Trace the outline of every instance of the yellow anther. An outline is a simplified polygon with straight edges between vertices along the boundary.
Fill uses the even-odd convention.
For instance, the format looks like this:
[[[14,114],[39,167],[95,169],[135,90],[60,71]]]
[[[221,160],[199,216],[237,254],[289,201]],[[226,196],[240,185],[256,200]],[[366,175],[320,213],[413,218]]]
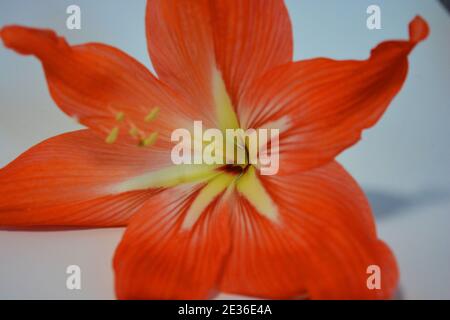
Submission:
[[[158,137],[158,133],[156,132],[152,132],[148,137],[140,141],[141,146],[143,146],[147,147],[153,145],[156,141]]]
[[[153,108],[150,112],[149,112],[145,118],[145,122],[150,122],[152,121],[157,117],[160,110],[160,108],[158,107]]]
[[[124,112],[118,112],[116,115],[115,119],[117,120],[115,121],[122,122],[123,122],[125,118],[125,116]]]
[[[133,137],[135,138],[138,137],[139,133],[139,130],[135,127],[131,127],[130,131],[129,129],[129,134]]]
[[[117,139],[119,132],[119,127],[114,127],[110,132],[106,139],[105,138],[106,143],[111,144],[113,144]]]

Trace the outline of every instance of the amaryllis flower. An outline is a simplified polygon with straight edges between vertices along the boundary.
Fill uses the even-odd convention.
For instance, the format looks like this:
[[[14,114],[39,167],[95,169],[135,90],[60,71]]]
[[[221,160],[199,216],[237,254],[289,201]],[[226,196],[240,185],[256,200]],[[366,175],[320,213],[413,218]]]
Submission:
[[[4,227],[33,227],[52,226],[105,227],[128,226],[114,257],[116,291],[118,298],[207,298],[217,291],[269,298],[391,298],[398,284],[398,271],[395,259],[389,248],[377,238],[374,221],[368,202],[361,188],[334,159],[341,152],[358,141],[362,131],[376,123],[404,83],[408,68],[407,56],[417,44],[428,36],[428,26],[422,18],[416,17],[409,26],[409,39],[383,42],[372,50],[368,59],[339,61],[322,58],[293,62],[292,57],[292,30],[287,10],[281,0],[250,1],[232,0],[148,0],[146,17],[148,49],[158,78],[135,60],[116,48],[96,43],[72,46],[52,31],[7,25],[0,30],[4,46],[26,55],[34,55],[42,62],[51,95],[60,109],[88,128],[53,137],[33,147],[0,171],[0,225]],[[171,160],[171,133],[178,128],[191,128],[193,121],[202,121],[205,128],[279,129],[280,168],[276,175],[261,175],[257,165],[175,165]],[[367,287],[367,268],[372,265],[380,266],[381,289]]]

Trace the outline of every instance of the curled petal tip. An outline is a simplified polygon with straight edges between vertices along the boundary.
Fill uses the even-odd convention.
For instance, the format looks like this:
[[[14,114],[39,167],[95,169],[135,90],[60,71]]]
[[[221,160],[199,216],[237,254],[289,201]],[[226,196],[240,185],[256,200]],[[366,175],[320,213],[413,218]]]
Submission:
[[[6,47],[11,48],[14,38],[18,35],[16,34],[20,34],[21,27],[12,25],[7,25],[9,26],[5,26],[0,29],[0,37]]]
[[[0,43],[3,42],[5,46],[7,46],[5,38],[6,36],[7,31],[6,30],[10,27],[6,26],[5,27],[1,27],[0,30],[0,38],[1,42]]]
[[[0,36],[3,42],[6,47],[14,50],[19,53],[27,55],[30,54],[34,54],[38,56],[42,56],[53,46],[60,43],[64,45],[65,41],[58,37],[54,31],[46,29],[39,29],[15,25],[10,25],[2,28],[0,32]]]
[[[409,27],[409,33],[410,41],[414,43],[416,43],[420,42],[424,40],[428,37],[429,33],[429,27],[427,22],[420,16],[417,16],[410,22]]]
[[[25,43],[30,40],[31,29],[30,28],[13,25],[9,25],[2,28],[0,32],[0,35],[5,47],[12,49],[20,53],[29,54],[28,50],[25,50]]]

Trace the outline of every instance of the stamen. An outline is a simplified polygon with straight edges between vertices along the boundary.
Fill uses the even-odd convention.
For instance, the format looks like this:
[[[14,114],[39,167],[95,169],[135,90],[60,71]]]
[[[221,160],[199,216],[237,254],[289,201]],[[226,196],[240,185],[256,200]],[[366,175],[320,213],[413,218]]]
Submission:
[[[111,144],[112,144],[117,140],[119,132],[119,127],[114,127],[110,132],[106,139],[105,138],[106,143]]]
[[[140,145],[146,147],[153,145],[156,141],[158,137],[158,133],[157,132],[153,132],[146,138],[142,140],[141,139]]]
[[[157,117],[160,110],[160,108],[158,107],[156,107],[152,109],[145,118],[145,122],[147,122],[147,123],[152,121]]]
[[[122,122],[123,122],[125,118],[125,116],[124,112],[118,112],[116,115],[115,119],[117,120],[115,121]]]

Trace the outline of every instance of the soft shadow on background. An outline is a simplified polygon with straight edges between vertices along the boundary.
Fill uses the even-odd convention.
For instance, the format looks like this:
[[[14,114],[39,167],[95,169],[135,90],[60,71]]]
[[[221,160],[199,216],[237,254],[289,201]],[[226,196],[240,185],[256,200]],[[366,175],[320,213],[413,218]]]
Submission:
[[[446,8],[449,13],[450,11],[450,0],[440,0],[440,1],[445,8]]]
[[[392,193],[381,190],[366,189],[365,191],[371,205],[374,214],[377,221],[384,219],[388,219],[400,214],[408,215],[408,209],[415,207],[425,207],[430,204],[438,204],[443,202],[447,202],[450,198],[450,194],[449,190],[437,189],[429,189],[406,195],[398,193]]]

